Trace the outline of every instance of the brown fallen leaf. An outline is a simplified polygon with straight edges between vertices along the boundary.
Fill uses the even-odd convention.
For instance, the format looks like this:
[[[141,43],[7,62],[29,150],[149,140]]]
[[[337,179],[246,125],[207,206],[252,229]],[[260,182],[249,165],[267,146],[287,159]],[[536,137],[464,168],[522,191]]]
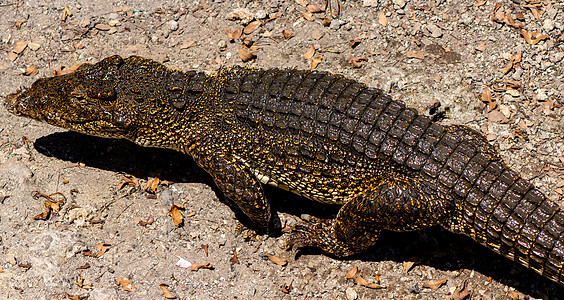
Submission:
[[[172,217],[174,225],[177,226],[181,225],[183,222],[183,216],[181,212],[181,207],[174,204],[172,204],[170,209],[168,213],[168,215]]]
[[[87,263],[77,268],[78,269],[87,269],[91,267],[89,263]]]
[[[100,257],[106,252],[107,252],[111,245],[111,244],[102,242],[96,245],[97,252],[95,257]]]
[[[145,226],[153,224],[155,220],[152,218],[147,221],[140,220],[136,223],[141,226]]]
[[[486,87],[483,92],[481,98],[482,102],[489,104],[488,105],[488,112],[492,111],[496,106],[497,105],[495,100],[492,100],[491,94],[491,90],[487,87]]]
[[[322,60],[322,57],[320,56],[316,56],[318,57],[313,58],[311,63],[310,70],[310,71],[316,68]]]
[[[93,286],[92,285],[88,285],[84,284],[84,279],[81,274],[78,279],[75,283],[75,284],[81,288],[88,290],[93,288]]]
[[[261,21],[256,20],[248,24],[248,25],[244,27],[243,32],[243,33],[247,34],[247,35],[252,33],[253,32],[258,29],[258,27],[262,24]]]
[[[232,31],[229,29],[227,30],[227,34],[230,41],[233,41],[240,38],[243,34],[243,28],[240,28],[234,31]]]
[[[108,31],[113,28],[110,25],[106,24],[99,23],[95,25],[95,28],[101,31]]]
[[[286,29],[285,28],[282,32],[283,35],[286,40],[287,40],[293,37],[295,35],[292,32]]]
[[[274,255],[267,255],[268,259],[275,264],[280,265],[278,266],[283,266],[287,265],[287,260]]]
[[[116,284],[120,285],[124,290],[134,292],[136,291],[136,289],[133,283],[129,280],[125,278],[120,278],[122,279],[116,279]]]
[[[383,11],[379,11],[378,14],[378,23],[383,26],[386,26],[388,23],[387,17]]]
[[[287,283],[283,283],[282,288],[281,286],[281,291],[286,294],[288,294],[293,290],[293,286],[292,285],[293,281],[288,285],[285,284]]]
[[[311,59],[315,53],[315,49],[313,45],[304,53],[303,57],[307,60],[307,59]]]
[[[73,295],[66,293],[66,298],[70,300],[82,300],[80,296],[78,295]],[[57,299],[56,297],[55,299],[51,299],[53,300]]]
[[[452,299],[455,300],[462,300],[466,299],[470,296],[471,292],[472,291],[468,288],[468,284],[467,281],[464,281],[462,285],[463,286],[458,286],[451,296]]]
[[[14,46],[12,50],[14,53],[19,54],[25,50],[28,45],[29,44],[25,41],[22,40],[20,41],[15,42]]]
[[[46,210],[48,211],[39,214],[35,216],[34,217],[35,220],[48,220],[50,218],[51,210]]]
[[[406,53],[406,57],[411,58],[413,58],[424,59],[425,55],[426,54],[422,51],[418,50],[411,50]]]
[[[197,271],[201,269],[208,269],[213,270],[214,268],[211,263],[193,263],[191,267],[191,271]]]
[[[484,0],[476,0],[476,3],[474,5],[475,7],[479,7],[483,5],[488,1]]]
[[[302,16],[308,21],[314,21],[313,14],[310,12],[301,12]]]
[[[432,289],[436,289],[438,288],[447,282],[447,278],[442,278],[444,279],[433,279],[428,281],[423,284],[423,287],[431,288]]]
[[[64,23],[70,15],[71,16],[72,16],[72,12],[70,11],[69,7],[65,5],[64,9],[63,10],[61,18],[61,22]]]
[[[359,57],[353,56],[349,59],[349,63],[351,63],[355,68],[359,68],[362,66],[362,62],[368,60],[366,56],[367,55],[364,55]]]
[[[417,262],[418,264],[418,259],[417,257],[413,257],[407,260],[408,261],[403,262],[403,266],[406,273],[408,273]]]
[[[26,69],[24,73],[24,76],[34,76],[38,74],[38,70],[37,66],[33,64],[26,68]]]
[[[60,68],[53,71],[53,76],[59,76],[69,74],[74,72],[80,65],[78,64],[74,64],[74,65],[67,69],[65,68],[67,67],[61,66]]]
[[[252,52],[246,49],[241,47],[240,49],[239,47],[238,53],[243,62],[246,62],[256,58],[257,56],[255,52]]]
[[[331,19],[326,17],[325,16],[322,20],[322,24],[325,28],[326,27],[330,26],[331,22]]]
[[[527,43],[532,44],[534,45],[538,43],[542,40],[547,39],[549,36],[545,34],[535,33],[537,32],[531,32],[521,28],[520,27],[519,32],[524,38]]]
[[[483,42],[475,48],[477,49],[476,50],[484,52],[482,51],[486,50],[487,46],[485,42]]]
[[[155,178],[150,179],[146,182],[144,186],[144,190],[149,193],[154,194],[156,191],[160,182],[160,179],[157,177],[153,177]]]
[[[240,263],[237,256],[237,252],[235,249],[233,252],[233,255],[230,260],[231,265],[236,264],[240,264]]]
[[[305,7],[309,4],[308,3],[306,0],[295,0],[295,1],[297,4],[302,6]]]
[[[356,284],[360,284],[359,285],[374,289],[381,289],[386,287],[380,285],[376,283],[369,283],[360,275],[358,275],[354,280]]]
[[[358,272],[358,268],[356,265],[348,271],[345,276],[348,279],[354,278],[357,274]]]
[[[308,4],[306,7],[306,10],[311,13],[320,13],[324,11],[325,10],[323,10],[316,5],[312,4]]]
[[[11,51],[9,52],[8,53],[8,58],[10,61],[14,61],[16,58],[17,60],[18,54],[12,51]]]
[[[161,289],[165,298],[168,299],[176,299],[177,297],[168,290],[168,285],[166,284],[160,284],[159,286]]]
[[[28,21],[26,20],[22,21],[18,21],[14,23],[16,24],[14,24],[17,29],[20,30],[22,25],[26,23]]]

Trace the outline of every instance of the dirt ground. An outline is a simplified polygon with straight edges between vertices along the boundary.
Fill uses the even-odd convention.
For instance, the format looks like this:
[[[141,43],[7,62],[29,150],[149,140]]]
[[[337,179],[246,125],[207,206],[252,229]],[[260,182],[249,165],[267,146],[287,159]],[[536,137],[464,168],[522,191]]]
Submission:
[[[338,260],[313,251],[289,251],[284,248],[286,236],[256,236],[244,228],[211,180],[190,158],[167,150],[141,148],[125,141],[101,139],[70,132],[12,115],[1,107],[0,120],[0,299],[164,299],[161,283],[180,299],[462,299],[466,292],[471,299],[564,299],[564,288],[476,244],[473,240],[436,229],[405,233],[385,233],[373,250],[346,260]],[[0,57],[0,97],[75,64],[98,61],[110,55],[139,55],[160,61],[172,68],[213,72],[222,66],[241,65],[264,68],[279,67],[311,68],[312,62],[319,62],[315,69],[339,73],[381,89],[425,113],[449,123],[463,124],[484,132],[492,143],[498,146],[506,162],[561,205],[564,186],[564,73],[564,11],[562,1],[416,0],[342,0],[339,18],[328,19],[305,0],[224,1],[161,1],[0,0],[0,38],[3,53]],[[290,225],[308,215],[329,216],[336,210],[272,189],[267,194],[277,208],[283,224]],[[54,200],[66,199],[60,210],[44,221],[33,218],[45,211],[45,198],[37,193],[52,194]],[[366,282],[379,284],[385,288],[375,289],[358,284],[345,276],[355,265]],[[184,226],[176,227],[168,213],[172,204],[184,205]],[[181,258],[190,263],[210,263],[214,268],[194,271],[176,265]],[[147,181],[158,177],[162,181],[154,193],[143,191]],[[256,57],[244,63],[239,52],[255,52]],[[272,256],[287,260],[285,267],[271,262]],[[309,3],[323,9],[323,0],[313,0]],[[446,282],[438,287],[428,287],[440,279]],[[137,177],[141,186],[133,186]]]

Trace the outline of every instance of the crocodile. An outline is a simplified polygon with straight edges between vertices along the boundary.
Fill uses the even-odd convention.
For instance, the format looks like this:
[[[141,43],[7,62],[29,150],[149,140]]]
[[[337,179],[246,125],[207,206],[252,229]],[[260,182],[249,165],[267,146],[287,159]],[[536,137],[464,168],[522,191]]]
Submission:
[[[155,61],[136,56],[126,58],[111,56],[95,64],[83,64],[73,73],[55,77],[38,79],[32,86],[7,96],[3,104],[11,113],[90,135],[130,140],[142,146],[173,149],[189,155],[212,176],[219,189],[240,208],[256,228],[269,230],[281,226],[263,191],[264,185],[276,186],[315,201],[339,205],[337,216],[332,219],[313,219],[295,225],[288,241],[296,247],[315,247],[335,257],[346,257],[366,250],[374,245],[382,231],[410,231],[432,226],[440,226],[454,233],[466,235],[488,248],[539,273],[543,276],[564,285],[564,214],[562,208],[505,164],[494,146],[479,132],[462,125],[442,125],[376,89],[343,76],[326,72],[291,69],[258,69],[239,67],[224,68],[211,75],[202,72],[173,70]]]

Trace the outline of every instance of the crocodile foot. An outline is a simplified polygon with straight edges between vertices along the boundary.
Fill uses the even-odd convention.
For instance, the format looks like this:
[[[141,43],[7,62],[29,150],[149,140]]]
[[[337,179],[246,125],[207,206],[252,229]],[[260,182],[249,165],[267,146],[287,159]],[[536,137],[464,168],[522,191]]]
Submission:
[[[338,239],[335,234],[333,227],[335,220],[333,219],[322,219],[314,217],[312,217],[306,222],[300,222],[294,226],[288,240],[288,246],[299,248],[306,247],[313,247],[321,250],[330,255],[338,257],[345,257],[357,253],[357,251],[352,250],[348,245]]]

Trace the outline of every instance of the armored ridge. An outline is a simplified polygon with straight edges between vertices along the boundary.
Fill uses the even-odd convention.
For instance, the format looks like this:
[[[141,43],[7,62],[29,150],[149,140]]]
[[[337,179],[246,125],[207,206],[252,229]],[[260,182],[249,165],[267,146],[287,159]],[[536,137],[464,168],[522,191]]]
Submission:
[[[219,188],[241,208],[257,227],[272,227],[278,218],[272,218],[268,202],[263,193],[262,184],[277,186],[316,201],[343,205],[336,218],[297,225],[289,240],[298,246],[314,246],[336,256],[345,256],[362,251],[373,245],[382,230],[403,231],[438,225],[454,232],[468,235],[487,247],[564,285],[564,215],[561,209],[504,164],[495,148],[488,144],[483,135],[465,126],[443,126],[373,89],[345,77],[328,73],[297,70],[230,68],[209,76],[202,73],[173,71],[156,62],[138,57],[122,58],[114,55],[95,65],[83,65],[73,74],[38,80],[31,88],[8,96],[4,102],[9,111],[72,130],[94,135],[129,139],[143,146],[170,148],[189,154],[213,177]]]

